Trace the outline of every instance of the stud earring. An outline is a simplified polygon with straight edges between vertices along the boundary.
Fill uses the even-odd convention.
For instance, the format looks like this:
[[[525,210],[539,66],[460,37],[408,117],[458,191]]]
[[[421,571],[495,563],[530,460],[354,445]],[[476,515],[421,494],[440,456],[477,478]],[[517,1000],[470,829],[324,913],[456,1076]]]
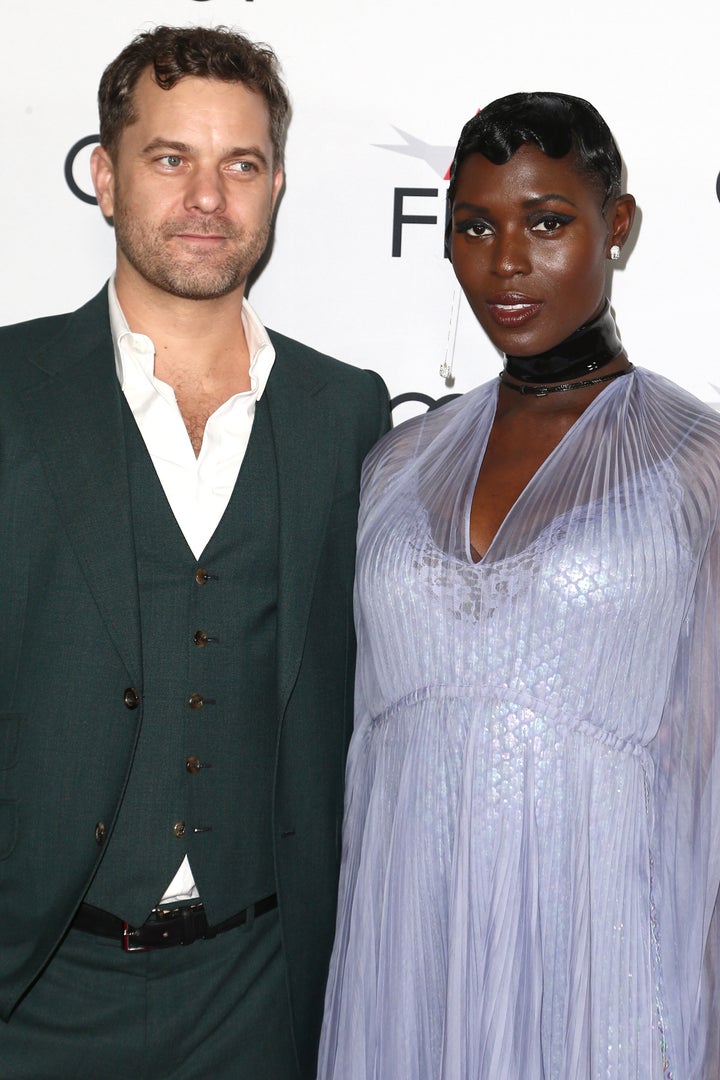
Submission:
[[[610,258],[613,262],[619,260],[620,256],[621,249],[619,245],[615,244],[610,247]]]

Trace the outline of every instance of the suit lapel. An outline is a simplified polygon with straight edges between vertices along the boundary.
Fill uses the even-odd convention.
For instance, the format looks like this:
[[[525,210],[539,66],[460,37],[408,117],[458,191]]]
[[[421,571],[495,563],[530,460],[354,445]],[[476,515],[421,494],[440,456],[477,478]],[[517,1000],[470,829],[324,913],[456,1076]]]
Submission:
[[[33,355],[30,381],[21,398],[33,440],[41,457],[58,512],[77,555],[78,564],[133,682],[141,679],[141,654],[137,583],[120,393],[109,328],[106,290],[70,318],[63,333],[41,353]]]
[[[43,461],[50,488],[81,569],[132,680],[141,680],[141,653],[138,592],[122,414],[122,395],[116,377],[105,290],[70,318],[61,334],[42,352],[32,356],[31,374],[21,399],[32,438]],[[283,712],[297,675],[323,540],[334,488],[337,446],[332,414],[324,398],[325,378],[308,369],[303,356],[294,357],[292,344],[275,339],[276,361],[266,390],[277,464],[280,508],[278,602],[278,682],[280,707]]]
[[[270,413],[278,472],[280,518],[279,537],[278,623],[278,681],[280,710],[282,714],[297,676],[327,519],[333,496],[337,448],[332,412],[328,410],[323,391],[326,380],[309,374],[301,356],[294,361],[290,346],[273,338],[276,349],[276,360],[266,391]]]

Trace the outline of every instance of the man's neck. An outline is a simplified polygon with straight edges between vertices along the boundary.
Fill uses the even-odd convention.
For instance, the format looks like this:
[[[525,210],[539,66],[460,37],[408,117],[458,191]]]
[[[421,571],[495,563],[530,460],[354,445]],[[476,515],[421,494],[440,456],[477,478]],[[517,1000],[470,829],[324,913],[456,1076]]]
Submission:
[[[148,335],[155,347],[155,375],[173,386],[178,379],[227,384],[234,383],[239,390],[249,387],[249,355],[242,318],[243,286],[224,296],[206,300],[195,300],[175,296],[146,282],[136,283],[118,268],[115,285],[119,303],[131,332]]]

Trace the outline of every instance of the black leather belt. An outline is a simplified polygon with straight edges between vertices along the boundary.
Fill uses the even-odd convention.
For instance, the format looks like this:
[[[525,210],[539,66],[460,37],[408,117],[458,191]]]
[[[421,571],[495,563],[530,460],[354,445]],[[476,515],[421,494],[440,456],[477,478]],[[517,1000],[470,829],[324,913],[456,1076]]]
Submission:
[[[73,929],[95,935],[113,938],[121,942],[125,951],[131,952],[191,944],[200,939],[209,939],[246,923],[250,917],[257,917],[274,909],[277,905],[277,894],[272,894],[214,926],[209,926],[202,902],[171,909],[154,909],[149,918],[141,927],[133,928],[116,916],[85,903],[81,905],[71,925]]]

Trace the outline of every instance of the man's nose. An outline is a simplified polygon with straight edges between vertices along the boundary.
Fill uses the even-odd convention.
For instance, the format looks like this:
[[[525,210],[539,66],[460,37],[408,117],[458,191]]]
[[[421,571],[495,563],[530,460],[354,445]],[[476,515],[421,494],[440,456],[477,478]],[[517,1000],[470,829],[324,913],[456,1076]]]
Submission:
[[[185,205],[187,209],[193,209],[209,214],[225,209],[226,199],[223,177],[219,170],[211,165],[195,167],[188,179],[185,195]]]

